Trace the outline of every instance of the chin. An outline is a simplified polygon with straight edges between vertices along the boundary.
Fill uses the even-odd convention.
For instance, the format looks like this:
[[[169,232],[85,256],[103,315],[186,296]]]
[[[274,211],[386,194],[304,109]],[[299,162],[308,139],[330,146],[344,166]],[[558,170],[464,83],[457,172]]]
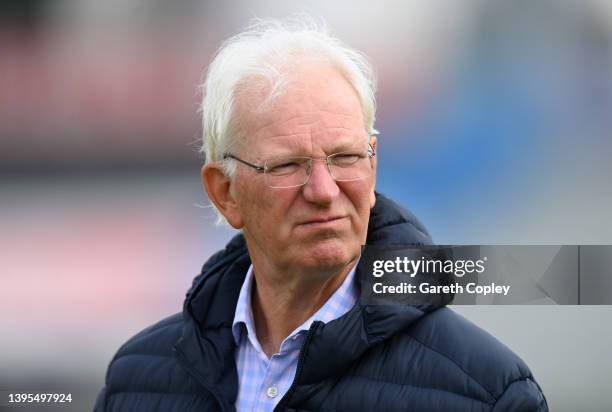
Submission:
[[[304,266],[313,268],[328,269],[334,269],[342,267],[358,256],[360,252],[360,246],[353,247],[340,239],[334,239],[319,242],[318,244],[306,247],[298,251],[302,256],[301,260],[304,262]]]

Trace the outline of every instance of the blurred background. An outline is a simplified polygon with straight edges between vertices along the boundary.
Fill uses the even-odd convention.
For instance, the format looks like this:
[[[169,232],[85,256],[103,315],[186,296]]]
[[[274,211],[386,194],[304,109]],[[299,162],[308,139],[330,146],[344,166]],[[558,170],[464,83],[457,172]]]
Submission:
[[[200,184],[198,82],[219,43],[245,26],[251,17],[281,17],[300,10],[325,18],[333,33],[370,57],[379,73],[379,189],[419,215],[438,244],[612,244],[612,0],[517,0],[375,1],[254,1],[154,0],[3,0],[0,7],[0,391],[52,391],[73,393],[73,404],[56,410],[89,411],[103,383],[105,368],[120,344],[145,326],[180,310],[184,294],[203,262],[234,234],[228,228],[218,227]],[[612,411],[609,377],[612,373],[612,307],[480,307],[455,308],[515,350],[530,366],[548,398],[552,411]]]

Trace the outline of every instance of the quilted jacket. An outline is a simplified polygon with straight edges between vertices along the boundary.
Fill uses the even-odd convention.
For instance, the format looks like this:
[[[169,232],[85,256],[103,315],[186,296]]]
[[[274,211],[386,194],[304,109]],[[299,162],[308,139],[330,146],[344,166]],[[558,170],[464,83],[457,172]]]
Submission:
[[[495,338],[444,306],[446,301],[434,306],[382,305],[367,305],[360,301],[347,314],[326,324],[317,320],[310,329],[300,352],[294,383],[276,407],[277,411],[463,411],[549,411],[545,398],[525,363]],[[96,402],[95,412],[180,411],[234,411],[238,388],[237,373],[234,360],[235,345],[231,328],[239,292],[250,262],[243,237],[238,234],[225,248],[208,260],[187,294],[182,314],[176,314],[142,331],[123,345],[110,363],[105,385]],[[414,216],[383,196],[377,194],[377,203],[370,216],[367,244],[427,244],[431,242],[427,232]]]

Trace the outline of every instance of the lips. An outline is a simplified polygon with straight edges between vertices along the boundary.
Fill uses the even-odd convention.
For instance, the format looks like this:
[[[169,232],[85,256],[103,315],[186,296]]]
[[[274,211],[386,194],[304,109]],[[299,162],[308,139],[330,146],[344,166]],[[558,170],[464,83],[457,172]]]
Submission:
[[[346,218],[346,216],[343,216],[335,215],[333,216],[327,216],[312,218],[308,220],[301,223],[299,224],[304,225],[308,225],[327,224],[331,224]]]

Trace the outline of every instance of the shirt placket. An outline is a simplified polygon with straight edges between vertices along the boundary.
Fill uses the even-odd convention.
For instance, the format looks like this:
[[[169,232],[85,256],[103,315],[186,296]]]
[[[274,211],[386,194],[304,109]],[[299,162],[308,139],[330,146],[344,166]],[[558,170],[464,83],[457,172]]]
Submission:
[[[257,411],[264,412],[272,411],[286,392],[292,382],[293,375],[289,369],[290,365],[292,365],[297,358],[301,342],[303,337],[301,333],[296,334],[298,335],[286,339],[281,346],[279,353],[275,354],[269,359],[261,359],[266,364],[264,377],[259,391]]]

